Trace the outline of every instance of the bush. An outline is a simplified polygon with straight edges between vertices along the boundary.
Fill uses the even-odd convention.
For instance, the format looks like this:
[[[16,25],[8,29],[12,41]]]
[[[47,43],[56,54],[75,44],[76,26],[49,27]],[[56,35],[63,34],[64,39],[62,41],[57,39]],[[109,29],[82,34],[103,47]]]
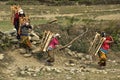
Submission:
[[[79,52],[87,53],[88,49],[88,43],[87,42],[82,40],[77,40],[79,41],[74,42],[70,48],[71,50]]]

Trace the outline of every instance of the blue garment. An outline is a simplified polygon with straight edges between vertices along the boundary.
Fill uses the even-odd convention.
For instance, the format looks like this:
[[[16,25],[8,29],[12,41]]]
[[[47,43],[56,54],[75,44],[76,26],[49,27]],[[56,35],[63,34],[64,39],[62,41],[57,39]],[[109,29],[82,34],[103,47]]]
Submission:
[[[103,48],[100,48],[100,51],[104,52],[106,55],[108,52],[108,50],[104,50]]]
[[[53,50],[53,48],[49,46],[47,50],[49,51]]]
[[[21,34],[21,36],[28,36],[28,34]]]
[[[26,36],[30,35],[29,34],[29,29],[32,29],[31,25],[22,25],[21,28],[21,35]]]

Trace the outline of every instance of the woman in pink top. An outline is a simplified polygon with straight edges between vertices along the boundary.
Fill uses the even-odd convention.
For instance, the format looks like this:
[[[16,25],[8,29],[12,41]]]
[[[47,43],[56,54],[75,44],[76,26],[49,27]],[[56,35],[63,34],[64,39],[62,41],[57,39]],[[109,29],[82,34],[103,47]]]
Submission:
[[[100,67],[100,68],[104,68],[106,65],[107,56],[105,55],[107,54],[110,47],[110,43],[114,42],[112,37],[107,35],[105,34],[107,33],[102,33],[102,37],[106,38],[105,39],[105,40],[102,45],[98,53],[98,54],[100,61],[98,63]]]
[[[54,35],[49,44],[48,49],[48,58],[47,62],[52,63],[55,61],[54,57],[54,53],[51,51],[57,47],[55,46],[59,44],[58,38],[60,38],[60,34],[58,34],[58,33]]]

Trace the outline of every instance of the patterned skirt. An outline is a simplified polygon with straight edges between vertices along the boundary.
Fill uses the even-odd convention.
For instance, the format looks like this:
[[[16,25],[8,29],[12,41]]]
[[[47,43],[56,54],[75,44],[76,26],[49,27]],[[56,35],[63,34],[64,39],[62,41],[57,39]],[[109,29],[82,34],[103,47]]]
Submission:
[[[107,58],[106,54],[102,51],[99,51],[98,54],[100,61],[98,62],[99,66],[106,66],[106,62]]]
[[[31,48],[31,43],[28,36],[21,36],[21,41],[19,42],[25,45],[25,46]]]

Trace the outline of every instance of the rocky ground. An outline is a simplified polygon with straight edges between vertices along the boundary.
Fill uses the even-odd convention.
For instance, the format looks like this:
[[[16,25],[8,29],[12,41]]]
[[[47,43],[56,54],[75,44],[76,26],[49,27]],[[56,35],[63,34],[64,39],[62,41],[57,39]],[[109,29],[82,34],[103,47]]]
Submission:
[[[32,54],[33,55],[26,54],[26,50],[24,48],[20,48],[19,45],[18,41],[15,37],[16,34],[14,30],[11,31],[3,32],[0,33],[0,38],[1,38],[0,42],[2,42],[1,46],[0,61],[0,80],[43,80],[41,79],[48,80],[119,80],[120,78],[120,58],[119,60],[120,54],[117,52],[112,52],[114,51],[110,50],[110,54],[108,54],[108,56],[107,64],[106,68],[101,70],[98,65],[97,62],[98,62],[98,58],[99,57],[95,56],[93,61],[90,60],[90,55],[86,53],[76,52],[78,51],[73,51],[68,48],[66,48],[62,50],[58,50],[54,51],[55,55],[55,62],[52,66],[47,64],[46,61],[47,57],[47,53],[39,52]],[[31,37],[32,43],[36,49],[37,48],[39,47],[37,46],[40,42],[40,33],[42,32],[34,32],[34,30]],[[45,25],[42,25],[42,27],[38,27],[37,30],[43,28],[44,28],[43,31],[48,29],[52,31],[51,26],[54,27],[54,31],[57,32],[62,33],[60,34],[64,36],[67,35],[65,32],[60,31],[59,27],[54,26],[50,24],[46,28]],[[82,33],[80,32],[83,30],[75,30],[77,31],[72,33],[72,34],[76,34],[76,32]],[[63,38],[66,39],[68,38]]]
[[[92,62],[90,62],[89,57],[89,55],[86,55],[82,53],[76,53],[68,49],[65,49],[65,51],[61,51],[56,54],[56,60],[53,66],[46,65],[46,55],[48,55],[44,53],[43,55],[42,53],[38,56],[44,55],[44,57],[40,58],[36,57],[35,53],[34,55],[30,57],[26,57],[22,54],[19,52],[23,50],[21,49],[17,49],[15,50],[6,52],[0,62],[3,63],[4,63],[5,68],[1,67],[0,68],[2,68],[1,73],[2,75],[0,76],[1,80],[37,80],[42,80],[40,79],[49,80],[85,80],[119,80],[120,78],[120,65],[119,58],[113,59],[109,53],[109,58],[107,62],[108,63],[105,69],[100,70],[97,64],[97,60],[98,61],[97,57],[95,58],[97,59]],[[111,54],[113,55],[117,57],[117,55],[114,55],[112,52]],[[4,60],[6,59],[7,61]],[[8,58],[9,57],[11,58]]]

